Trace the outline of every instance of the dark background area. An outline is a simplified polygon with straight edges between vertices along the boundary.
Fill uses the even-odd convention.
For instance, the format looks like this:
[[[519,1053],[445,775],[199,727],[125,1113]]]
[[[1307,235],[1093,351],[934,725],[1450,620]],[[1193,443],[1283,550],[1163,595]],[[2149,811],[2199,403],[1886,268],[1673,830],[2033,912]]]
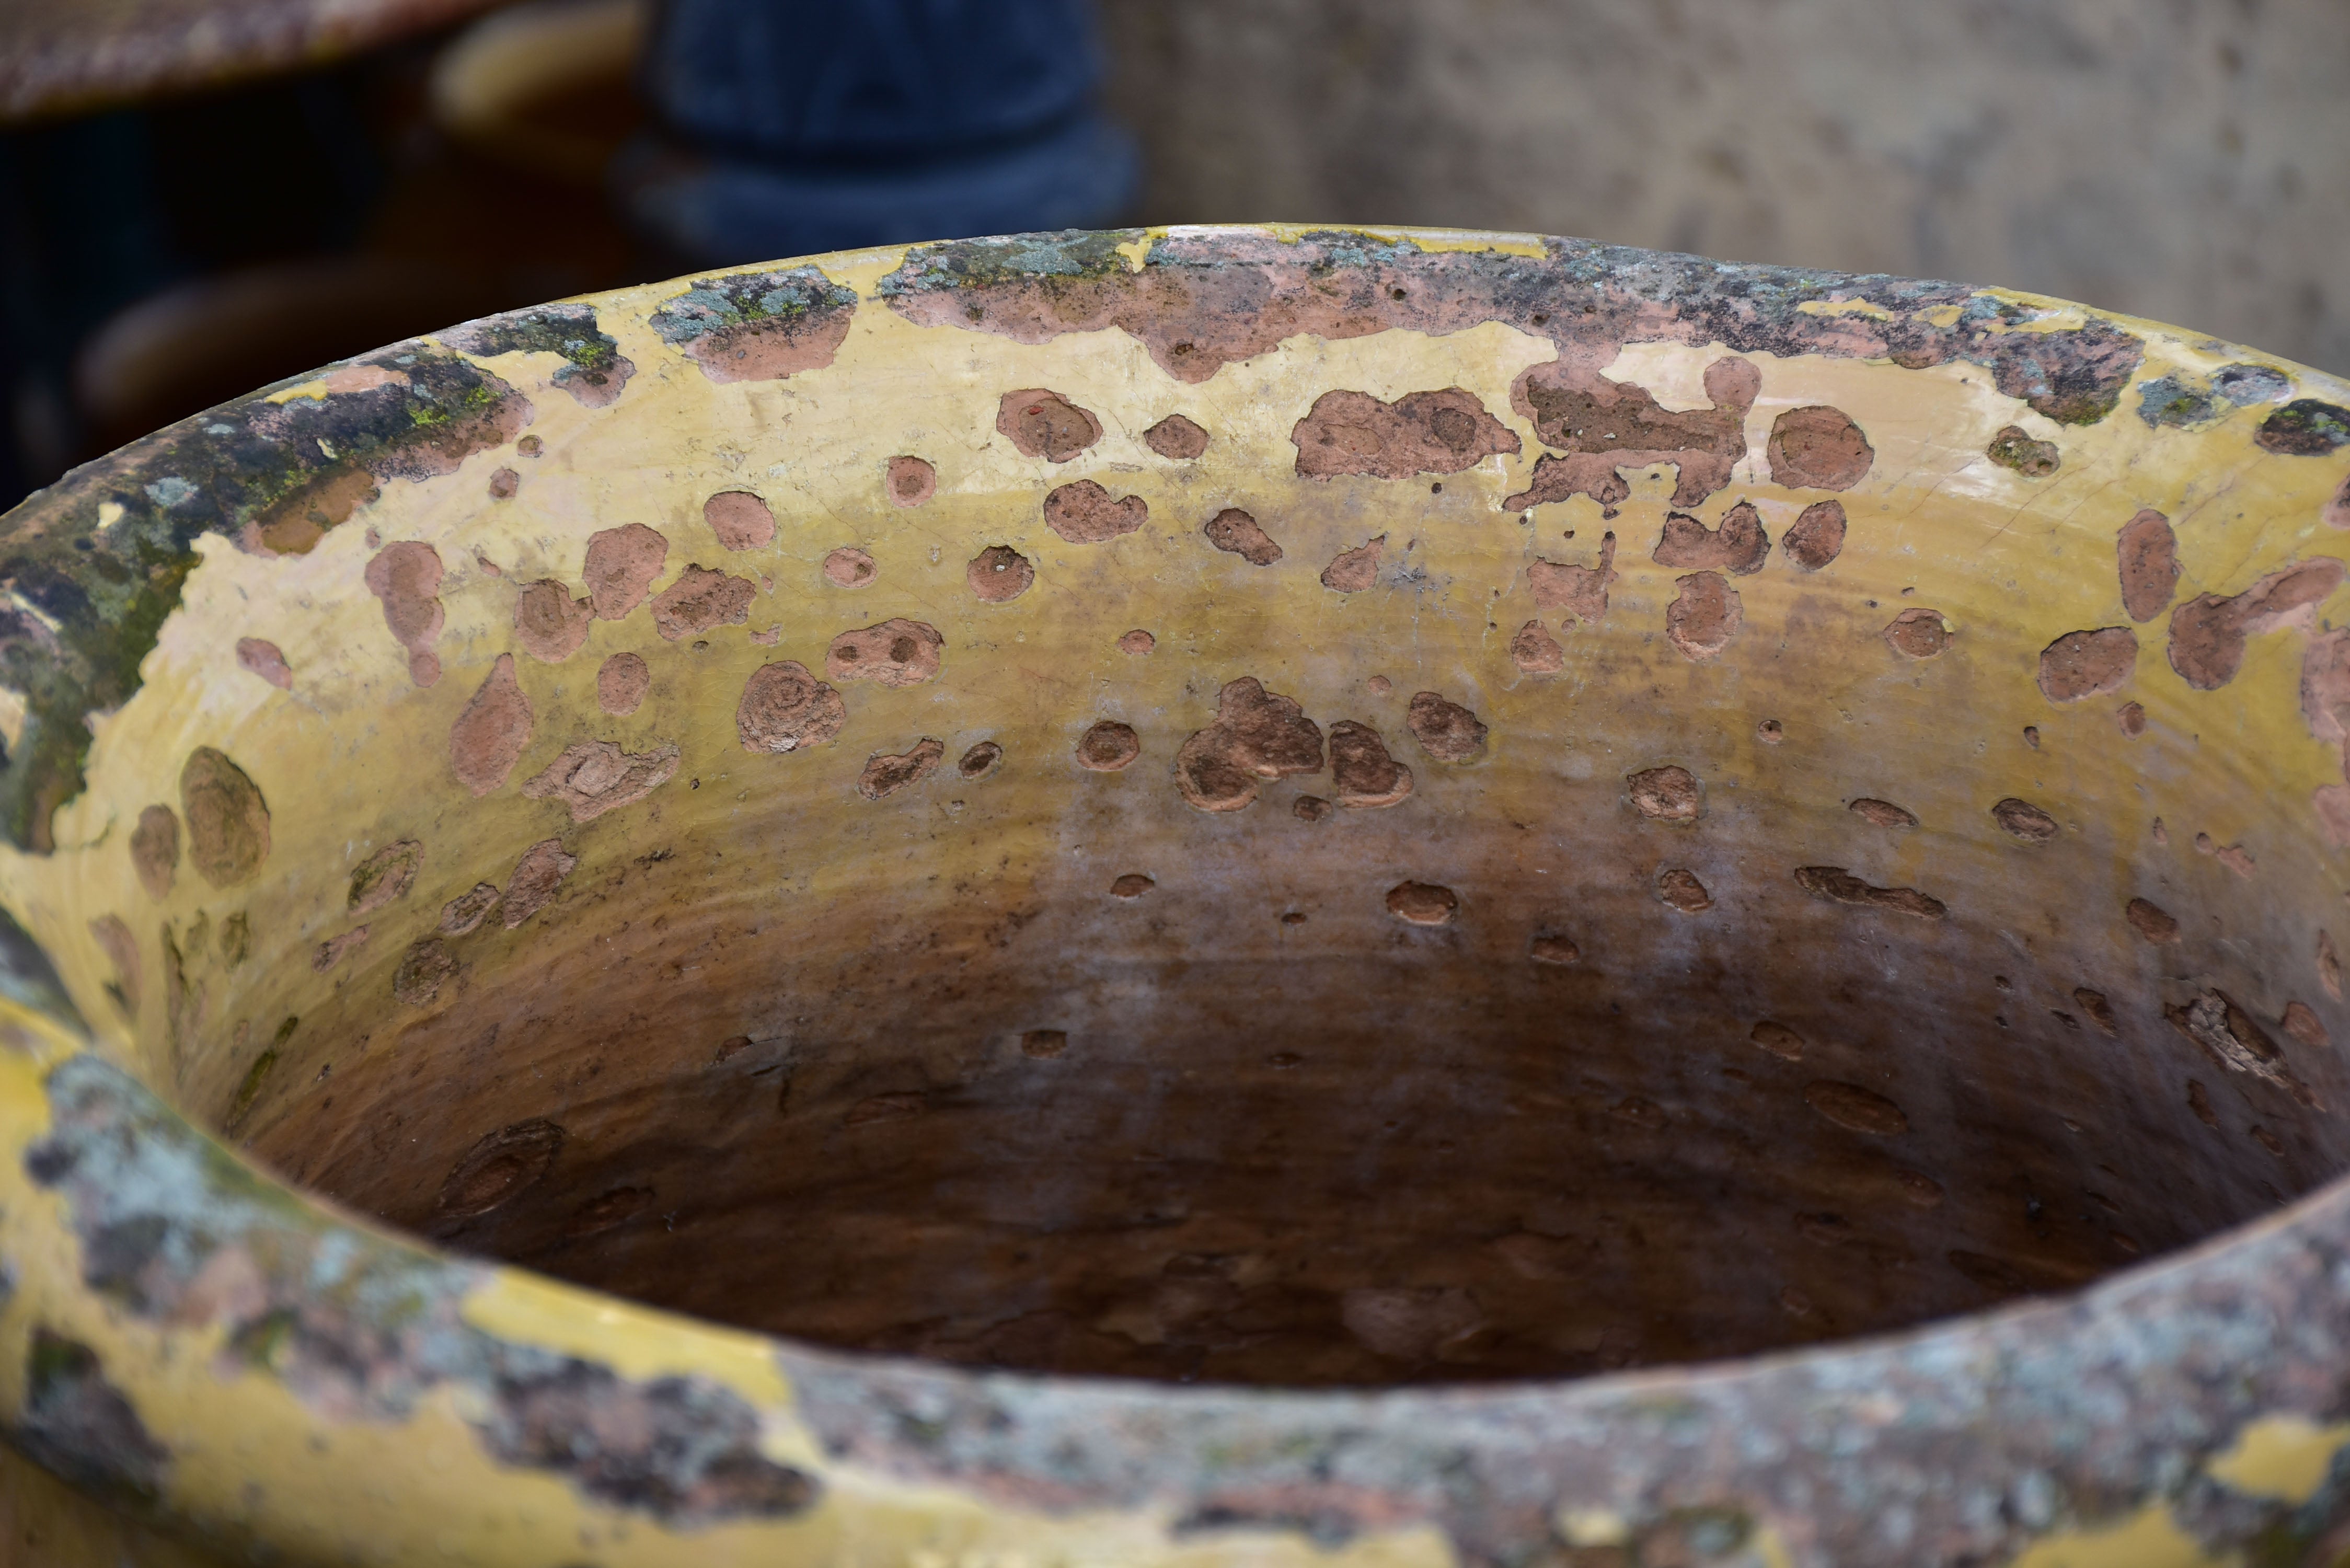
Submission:
[[[145,431],[265,382],[414,332],[551,297],[828,245],[930,237],[958,211],[903,196],[905,233],[883,233],[840,203],[861,192],[889,207],[890,160],[947,147],[946,184],[983,186],[1010,154],[998,105],[1052,99],[1054,156],[1017,177],[1066,184],[1118,159],[1066,116],[1073,90],[1130,130],[1143,154],[1139,184],[1107,174],[1057,206],[1031,188],[994,208],[1081,222],[1365,222],[1553,232],[1745,260],[1939,276],[2033,289],[2189,325],[2326,369],[2350,370],[2350,9],[2333,0],[1956,0],[1934,5],[1855,0],[1099,0],[1096,47],[1071,0],[967,9],[991,25],[922,53],[918,33],[957,6],[941,0],[858,0],[827,37],[791,32],[791,0],[671,0],[720,46],[747,132],[718,156],[770,157],[823,140],[827,127],[901,127],[825,149],[824,182],[775,184],[749,206],[694,208],[690,244],[629,203],[678,149],[622,156],[647,124],[640,56],[610,45],[625,0],[549,0],[472,19],[443,0],[411,29],[305,69],[257,68],[224,86],[152,83],[15,111],[0,140],[0,506]],[[730,10],[765,16],[777,53],[730,31]],[[453,103],[450,85],[467,58],[494,102]],[[723,117],[689,127],[708,146],[729,141]],[[814,69],[809,49],[850,57],[850,67]]]

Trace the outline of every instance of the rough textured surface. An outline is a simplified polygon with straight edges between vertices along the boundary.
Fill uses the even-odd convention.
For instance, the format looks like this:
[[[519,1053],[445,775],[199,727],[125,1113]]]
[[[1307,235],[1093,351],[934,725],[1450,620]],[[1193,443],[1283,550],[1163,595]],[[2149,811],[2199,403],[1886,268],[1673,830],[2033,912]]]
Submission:
[[[675,284],[556,308],[638,368],[608,402],[543,397],[531,461],[510,433],[421,478],[368,478],[296,516],[195,538],[174,613],[121,642],[140,683],[87,721],[86,782],[0,877],[62,978],[0,985],[0,1334],[85,1346],[94,1370],[43,1409],[135,1417],[186,1519],[308,1557],[894,1561],[1453,1563],[1476,1567],[2054,1562],[2321,1561],[2341,1526],[2332,1184],[2348,1157],[2337,927],[2350,676],[2329,507],[2350,471],[2327,432],[2338,383],[2148,324],[1956,286],[1722,267],[1554,242],[1326,232],[1014,237],[775,268],[861,297],[822,370],[714,380],[690,332]],[[215,1187],[181,1179],[208,1231],[159,1226],[135,1157],[162,1141],[114,1121],[75,1168],[112,1219],[85,1228],[22,1157],[59,1136],[41,1075],[80,1039],[57,984],[125,1063],[282,1175],[263,1233]],[[0,525],[12,636],[92,651],[135,507],[191,504],[154,446],[110,460],[139,486],[64,493]],[[1336,390],[1394,415],[1400,473],[1300,474],[1293,433]],[[2146,657],[2101,699],[2051,702],[2044,652],[2156,634],[2195,672],[2234,648],[2224,691]],[[1048,387],[1102,427],[1062,465],[997,429],[1004,390]],[[2185,603],[2134,621],[2119,540],[2141,511],[2167,517]],[[1414,468],[1443,437],[1428,389],[1457,389],[1518,444],[1441,473]],[[390,1248],[469,1281],[453,1301],[408,1277],[384,1320],[338,1269]],[[1132,531],[1087,543],[1055,532],[1045,497],[1083,481],[1139,506]],[[385,578],[447,672],[417,686],[369,563],[412,543],[442,566]],[[468,354],[541,385],[552,318],[486,330]],[[390,389],[397,358],[284,389],[296,415]],[[2027,1333],[1985,1310],[2022,1296],[2155,1290],[2152,1317],[2076,1295]],[[348,1228],[300,1190],[502,1266],[448,1264]],[[1243,511],[1287,552],[1262,568],[1214,552],[1201,525]],[[733,552],[707,503],[756,492],[775,534]],[[1986,455],[2009,424],[2063,451],[2036,480]],[[1545,457],[1588,459],[1590,487],[1518,505]],[[916,511],[892,509],[891,471],[913,449],[940,483]],[[1178,408],[1212,440],[1170,458],[1146,434]],[[241,639],[292,655],[290,688],[253,677]],[[1637,411],[1645,460],[1576,417]],[[224,1430],[258,1435],[251,1466],[214,1465]],[[12,766],[36,712],[0,701]]]

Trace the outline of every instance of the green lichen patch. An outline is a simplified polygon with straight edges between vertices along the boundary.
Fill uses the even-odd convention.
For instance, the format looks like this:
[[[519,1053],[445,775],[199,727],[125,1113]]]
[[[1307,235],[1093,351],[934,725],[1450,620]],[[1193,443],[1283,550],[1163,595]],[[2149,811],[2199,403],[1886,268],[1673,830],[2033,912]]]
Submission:
[[[151,1434],[126,1395],[106,1377],[97,1354],[88,1346],[42,1326],[35,1328],[26,1355],[25,1401],[7,1434],[13,1443],[36,1461],[82,1490],[118,1503],[152,1503],[161,1490],[171,1458],[170,1451]]]
[[[117,710],[140,687],[140,670],[196,560],[194,539],[209,532],[260,553],[304,553],[390,479],[418,480],[451,472],[470,453],[506,441],[532,417],[527,399],[463,358],[408,345],[351,361],[338,372],[348,389],[272,403],[268,393],[298,384],[292,380],[185,420],[80,469],[0,517],[0,684],[24,695],[27,714],[20,743],[0,761],[0,834],[17,847],[47,852],[53,810],[80,791],[90,737],[85,716]]]
[[[491,1336],[463,1321],[462,1300],[488,1281],[486,1268],[438,1258],[395,1240],[339,1225],[253,1173],[113,1065],[87,1053],[64,1061],[47,1077],[52,1130],[25,1155],[27,1175],[62,1196],[80,1246],[82,1283],[120,1310],[192,1336],[219,1329],[225,1360],[237,1370],[267,1372],[326,1419],[406,1420],[427,1392],[446,1383],[470,1388],[475,1437],[494,1459],[561,1476],[586,1496],[686,1529],[738,1518],[788,1518],[818,1505],[821,1480],[761,1452],[759,1412],[732,1389],[693,1376],[633,1380],[593,1361]],[[13,1438],[50,1441],[66,1464],[91,1449],[83,1434],[106,1436],[105,1449],[153,1469],[133,1435],[141,1431],[106,1405],[94,1368],[62,1340],[48,1355],[50,1403],[33,1402]],[[253,1290],[228,1299],[199,1289],[199,1276],[231,1249],[243,1254]],[[290,1019],[264,1061],[290,1035]]]
[[[2182,370],[2139,384],[2139,417],[2149,428],[2203,429],[2218,422],[2234,410],[2276,400],[2291,389],[2291,381],[2283,373],[2267,366],[2240,363],[2225,367],[2207,381]]]
[[[2350,442],[2350,410],[2313,399],[2298,399],[2282,407],[2262,422],[2255,440],[2264,451],[2285,455],[2326,455]]]
[[[2010,425],[2001,430],[1987,445],[1986,454],[1992,462],[2028,478],[2043,478],[2056,472],[2061,464],[2061,452],[2054,442],[2033,439],[2020,427]]]
[[[587,305],[554,305],[484,317],[440,336],[449,346],[469,354],[492,356],[512,352],[543,352],[555,354],[584,370],[609,370],[618,356],[618,340],[600,330],[594,307]]]
[[[2141,420],[2151,428],[2199,429],[2212,422],[2228,411],[2221,400],[2184,375],[2175,374],[2145,381],[2139,389]]]
[[[1128,272],[1129,261],[1120,248],[1144,239],[1142,230],[1094,231],[1066,230],[1018,235],[949,242],[911,247],[898,268],[880,280],[876,292],[883,297],[942,289],[961,289],[1047,277],[1097,279]]]
[[[1732,264],[1571,240],[1544,240],[1541,255],[1500,250],[1424,250],[1410,239],[1324,229],[1289,239],[1244,231],[1170,234],[1153,239],[1139,271],[1116,248],[1129,236],[1045,234],[916,248],[878,289],[894,310],[924,325],[962,327],[1036,343],[1065,332],[1118,327],[1144,342],[1170,375],[1195,382],[1301,334],[1337,339],[1397,328],[1442,336],[1493,320],[1545,337],[1577,354],[1606,353],[1628,342],[1669,340],[1776,355],[1882,358],[1916,369],[1964,359],[1986,367],[2001,390],[2061,424],[2090,424],[2110,414],[2144,357],[2141,340],[2102,319],[2043,330],[2044,308],[1942,282]]]
[[[816,266],[803,266],[781,271],[732,275],[698,280],[692,288],[667,302],[649,317],[649,323],[666,343],[683,345],[728,329],[764,323],[795,324],[813,317],[855,308],[858,300],[854,291],[832,282]]]

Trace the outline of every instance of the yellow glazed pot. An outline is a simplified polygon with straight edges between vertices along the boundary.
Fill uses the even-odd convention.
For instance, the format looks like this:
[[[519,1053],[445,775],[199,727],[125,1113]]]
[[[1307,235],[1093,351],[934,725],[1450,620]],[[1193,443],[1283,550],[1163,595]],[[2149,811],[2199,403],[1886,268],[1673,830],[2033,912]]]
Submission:
[[[1056,234],[833,255],[546,306],[401,344],[195,417],[79,471],[0,520],[5,1052],[0,1052],[0,1405],[9,1541],[25,1561],[545,1565],[681,1563],[1700,1565],[2333,1563],[2350,1542],[2350,1216],[2345,877],[2350,387],[2175,329],[2001,290],[1756,268],[1514,235],[1247,228]]]

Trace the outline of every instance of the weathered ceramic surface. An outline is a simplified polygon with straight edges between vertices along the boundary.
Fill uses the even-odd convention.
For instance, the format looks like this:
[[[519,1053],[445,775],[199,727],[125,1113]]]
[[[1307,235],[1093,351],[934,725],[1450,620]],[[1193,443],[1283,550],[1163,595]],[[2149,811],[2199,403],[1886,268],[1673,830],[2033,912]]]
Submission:
[[[0,10],[0,121],[78,112],[130,99],[224,84],[263,73],[319,64],[371,46],[449,25],[488,8],[494,0],[13,0]]]
[[[2032,296],[1471,234],[1214,230],[1040,237],[830,256],[521,312],[390,348],[192,420],[78,472],[0,522],[9,589],[1,896],[16,919],[0,1070],[0,1409],[16,1447],[78,1488],[209,1542],[304,1562],[2325,1563],[2344,1548],[2350,1321],[2339,962],[2350,631],[2333,630],[2350,505],[2350,388],[2256,353]]]

